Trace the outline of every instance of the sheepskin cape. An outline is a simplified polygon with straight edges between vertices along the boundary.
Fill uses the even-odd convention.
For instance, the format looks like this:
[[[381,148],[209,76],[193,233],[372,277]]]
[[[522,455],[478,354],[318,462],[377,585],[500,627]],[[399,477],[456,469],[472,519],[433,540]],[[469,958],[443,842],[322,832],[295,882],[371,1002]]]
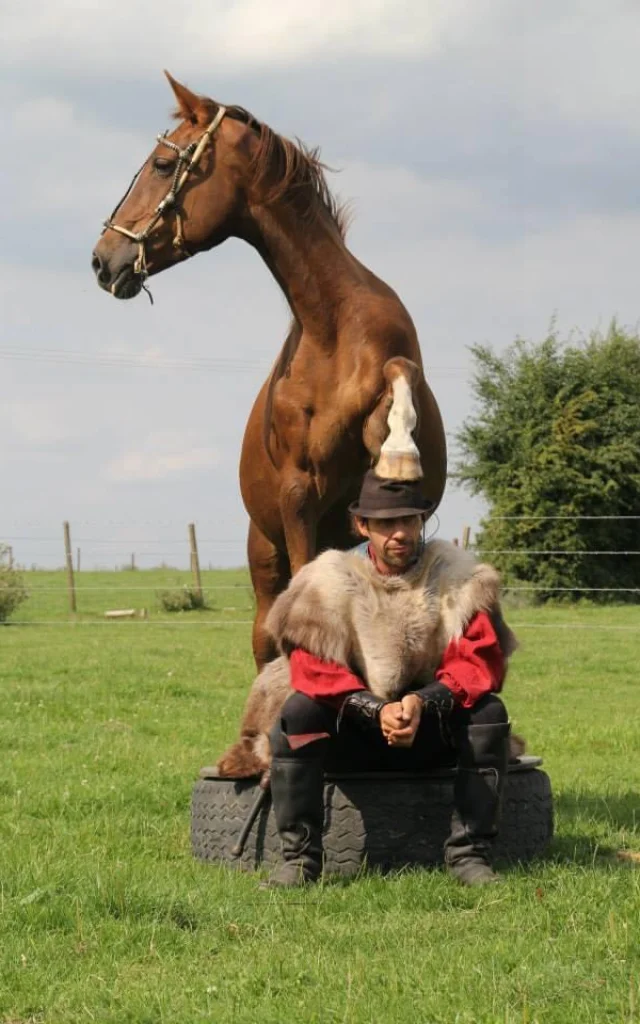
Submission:
[[[262,670],[252,687],[245,710],[239,741],[219,760],[217,767],[220,775],[252,775],[264,770],[269,764],[268,735],[287,696],[291,693],[287,655],[298,646],[325,660],[341,663],[360,676],[375,695],[383,699],[393,699],[410,686],[417,688],[430,682],[450,641],[461,636],[474,616],[482,610],[492,615],[503,652],[507,658],[516,647],[515,638],[501,618],[499,606],[500,581],[497,571],[487,564],[477,563],[473,554],[445,541],[428,541],[415,564],[403,575],[384,576],[378,572],[370,559],[357,552],[327,551],[302,568],[274,603],[265,625],[276,641],[282,655]]]

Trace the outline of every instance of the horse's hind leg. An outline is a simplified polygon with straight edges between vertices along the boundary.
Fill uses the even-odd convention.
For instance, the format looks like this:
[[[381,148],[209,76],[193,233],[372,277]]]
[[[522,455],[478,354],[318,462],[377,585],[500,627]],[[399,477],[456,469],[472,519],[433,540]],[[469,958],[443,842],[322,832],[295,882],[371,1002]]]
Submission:
[[[290,571],[288,559],[285,553],[276,548],[251,520],[248,537],[248,557],[250,573],[256,600],[256,613],[253,627],[252,640],[254,658],[259,671],[268,662],[277,657],[277,650],[274,642],[264,628],[264,621],[275,599],[286,587],[290,578]]]

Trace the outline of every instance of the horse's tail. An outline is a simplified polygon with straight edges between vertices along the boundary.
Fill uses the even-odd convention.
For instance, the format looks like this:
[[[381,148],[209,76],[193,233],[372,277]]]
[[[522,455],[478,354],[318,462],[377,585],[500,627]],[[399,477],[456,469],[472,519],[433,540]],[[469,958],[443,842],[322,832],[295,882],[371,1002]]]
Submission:
[[[275,464],[271,448],[271,436],[274,392],[276,384],[288,371],[291,362],[297,350],[302,334],[302,327],[298,320],[294,320],[291,325],[286,339],[272,370],[269,380],[263,416],[263,443],[270,462],[275,468]]]

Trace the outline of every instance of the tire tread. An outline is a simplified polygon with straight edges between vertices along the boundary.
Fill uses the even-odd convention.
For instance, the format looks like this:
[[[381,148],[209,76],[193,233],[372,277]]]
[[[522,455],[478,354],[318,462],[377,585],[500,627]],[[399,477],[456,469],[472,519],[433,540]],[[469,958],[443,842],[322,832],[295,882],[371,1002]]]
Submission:
[[[400,775],[392,781],[367,778],[331,777],[325,784],[325,824],[324,835],[325,869],[328,874],[351,876],[361,870],[363,864],[385,870],[415,865],[435,866],[442,863],[444,841],[448,833],[453,804],[453,775],[446,777],[404,778]],[[191,839],[194,856],[206,862],[220,862],[247,869],[273,864],[279,857],[280,847],[272,809],[269,803],[262,810],[249,836],[241,858],[234,858],[231,852],[256,794],[257,780],[238,780],[201,778],[194,785],[191,814]],[[553,834],[553,804],[550,780],[545,772],[536,767],[529,770],[510,772],[506,781],[500,832],[495,849],[496,860],[503,862],[526,862],[545,853]]]

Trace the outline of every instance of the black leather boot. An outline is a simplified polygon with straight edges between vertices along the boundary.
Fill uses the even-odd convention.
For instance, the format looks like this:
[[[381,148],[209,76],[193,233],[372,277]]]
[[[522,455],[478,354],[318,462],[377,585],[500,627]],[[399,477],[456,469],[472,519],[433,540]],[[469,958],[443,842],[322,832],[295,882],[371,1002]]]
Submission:
[[[501,797],[506,775],[510,727],[507,722],[469,726],[459,745],[459,764],[454,786],[454,810],[450,835],[445,844],[445,863],[449,872],[463,884],[474,886],[496,882],[500,880],[491,867],[492,846],[498,830]]]
[[[324,820],[324,784],[323,757],[280,758],[274,757],[271,764],[270,784],[275,818],[282,845],[283,862],[274,869],[266,885],[270,887],[296,887],[315,882],[322,874],[322,831]]]

